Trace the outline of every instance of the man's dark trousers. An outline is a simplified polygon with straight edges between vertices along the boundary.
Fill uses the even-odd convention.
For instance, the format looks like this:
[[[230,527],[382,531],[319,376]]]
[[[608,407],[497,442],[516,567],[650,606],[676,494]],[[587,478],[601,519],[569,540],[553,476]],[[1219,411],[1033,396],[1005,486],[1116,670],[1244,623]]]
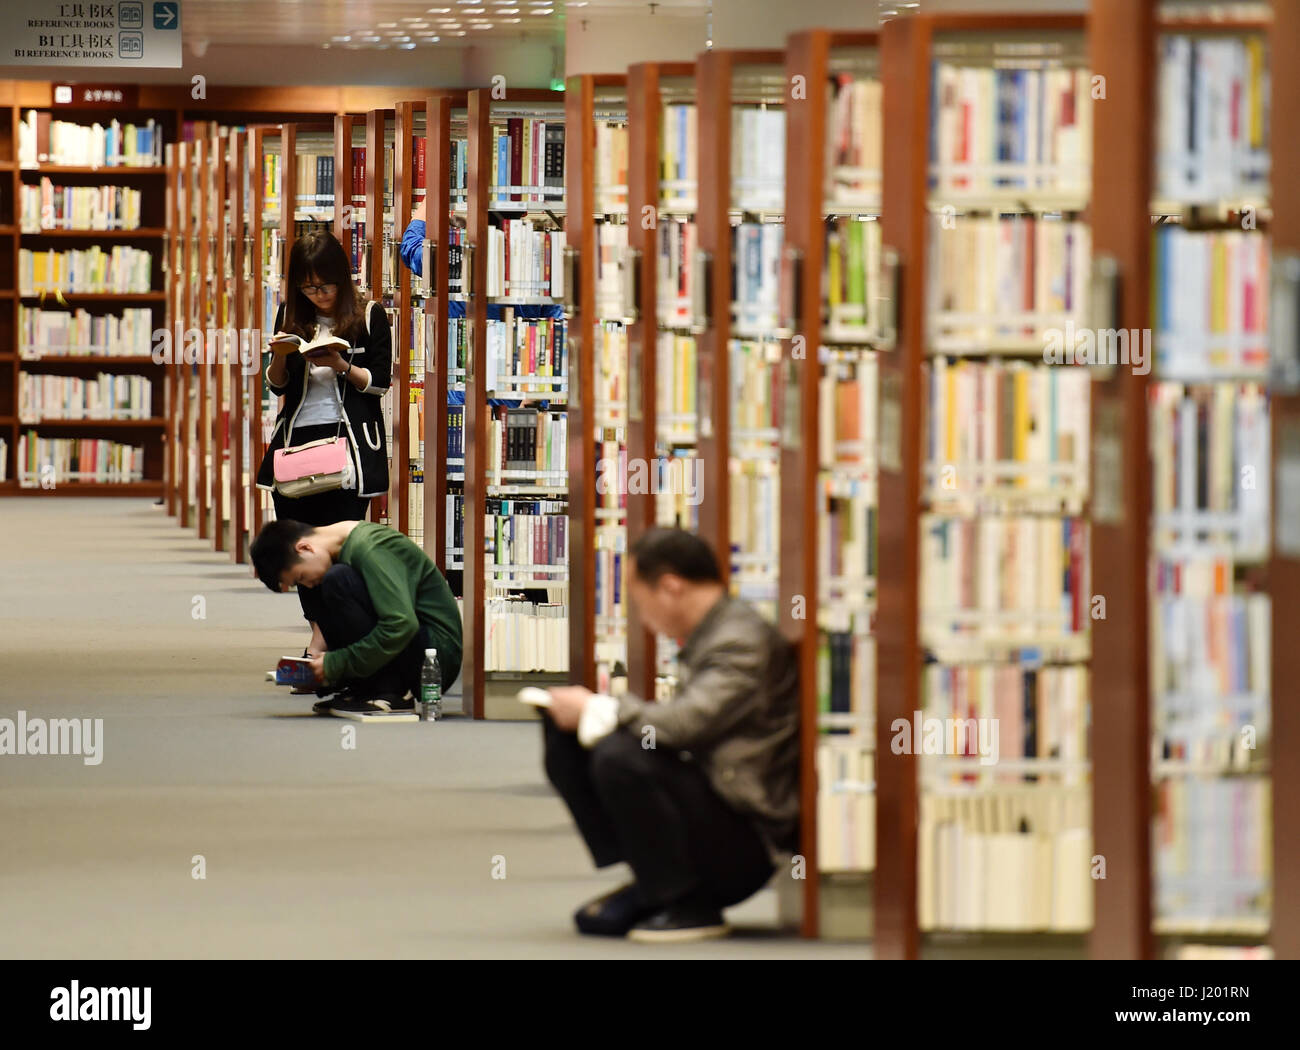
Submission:
[[[379,621],[363,577],[349,565],[336,563],[328,571],[320,584],[313,588],[299,587],[299,594],[305,615],[319,626],[329,651],[345,648],[369,634]],[[422,624],[416,634],[401,653],[367,679],[331,685],[348,685],[367,699],[382,695],[402,696],[408,689],[418,696],[425,648],[435,648],[430,629]],[[459,665],[451,666],[444,655],[439,653],[443,690],[449,687],[459,673]]]
[[[640,736],[620,727],[589,750],[582,747],[575,734],[558,729],[548,715],[543,717],[545,773],[567,804],[598,868],[627,861],[647,902],[662,907],[683,900],[724,908],[748,898],[767,882],[774,870],[763,841],[747,817],[723,801],[700,768],[671,749],[642,748]]]

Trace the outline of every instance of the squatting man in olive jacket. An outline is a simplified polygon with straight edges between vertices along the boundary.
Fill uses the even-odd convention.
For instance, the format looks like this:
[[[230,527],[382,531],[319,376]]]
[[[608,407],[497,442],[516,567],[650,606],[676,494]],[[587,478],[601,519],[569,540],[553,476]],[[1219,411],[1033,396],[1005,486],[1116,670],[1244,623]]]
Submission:
[[[770,879],[778,852],[795,850],[798,833],[798,731],[797,666],[793,649],[749,604],[729,597],[713,552],[698,536],[676,529],[651,529],[631,549],[627,592],[649,629],[679,640],[680,681],[670,701],[651,704],[630,695],[615,699],[577,686],[553,688],[544,726],[545,772],[568,806],[598,868],[626,860],[636,880],[580,908],[574,919],[581,933],[627,936],[638,941],[685,941],[725,935],[729,931],[720,910],[748,898]]]

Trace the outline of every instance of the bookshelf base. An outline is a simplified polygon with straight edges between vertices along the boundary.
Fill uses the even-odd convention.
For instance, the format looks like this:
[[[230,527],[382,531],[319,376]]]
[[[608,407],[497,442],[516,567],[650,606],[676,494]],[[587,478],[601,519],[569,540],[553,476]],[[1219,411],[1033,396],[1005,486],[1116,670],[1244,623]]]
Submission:
[[[819,876],[820,940],[861,942],[870,941],[874,927],[873,892],[874,885],[872,872],[823,872]],[[781,930],[797,934],[802,924],[804,887],[801,881],[790,877],[791,865],[789,855],[784,855],[770,884],[776,890],[778,905],[778,924]]]
[[[163,484],[160,480],[123,483],[72,483],[48,489],[19,487],[8,483],[0,484],[0,496],[27,497],[112,497],[155,498],[163,496]]]

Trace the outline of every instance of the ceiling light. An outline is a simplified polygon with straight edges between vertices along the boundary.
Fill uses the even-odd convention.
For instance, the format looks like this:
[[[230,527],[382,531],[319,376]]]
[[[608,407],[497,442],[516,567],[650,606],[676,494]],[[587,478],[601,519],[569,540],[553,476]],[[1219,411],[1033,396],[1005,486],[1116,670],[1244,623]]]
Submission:
[[[476,23],[470,27],[477,30],[489,30],[493,27],[491,23]]]
[[[444,28],[453,30],[461,28],[461,23],[452,21],[444,23]]]
[[[517,18],[512,18],[504,19],[505,22],[511,24],[516,24],[520,23],[523,19],[515,17]]]
[[[430,23],[426,20],[419,20],[413,21],[409,24],[410,28],[419,30],[427,28]]]
[[[387,29],[396,28],[397,24],[396,22],[385,22],[377,24],[377,28],[383,29]]]
[[[350,35],[337,35],[330,38],[334,42],[350,42],[352,38]]]
[[[463,37],[467,35],[466,31],[461,30],[454,33],[453,35],[460,37]]]
[[[432,14],[447,14],[451,9],[450,7],[435,7],[427,10],[427,13]]]
[[[420,16],[404,16],[399,20],[403,22],[415,23],[421,21]]]
[[[363,36],[359,38],[361,42],[370,43],[376,43],[382,40],[380,36],[375,35],[373,36]]]
[[[417,45],[414,43],[403,43],[397,46],[401,49],[414,49]]]

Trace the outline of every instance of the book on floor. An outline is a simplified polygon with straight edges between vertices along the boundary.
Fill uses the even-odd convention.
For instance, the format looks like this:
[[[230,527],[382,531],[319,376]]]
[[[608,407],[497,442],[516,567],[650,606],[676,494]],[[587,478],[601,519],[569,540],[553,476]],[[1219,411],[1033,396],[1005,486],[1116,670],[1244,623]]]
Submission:
[[[381,710],[369,711],[343,710],[335,707],[330,709],[331,714],[338,717],[361,722],[399,723],[420,721],[414,710],[407,710],[385,711]]]

